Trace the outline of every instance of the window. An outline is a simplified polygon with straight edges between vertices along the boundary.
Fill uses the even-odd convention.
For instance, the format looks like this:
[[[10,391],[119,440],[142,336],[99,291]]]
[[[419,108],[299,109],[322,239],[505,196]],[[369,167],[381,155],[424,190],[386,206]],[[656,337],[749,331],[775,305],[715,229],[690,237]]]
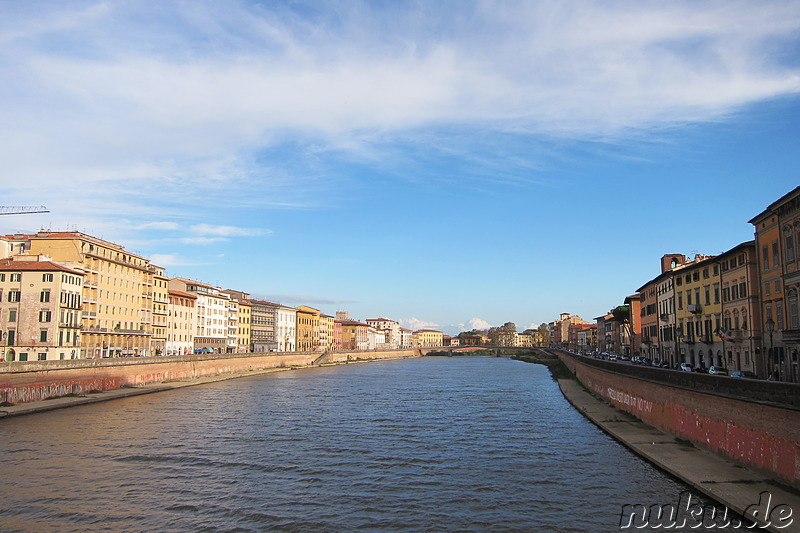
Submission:
[[[763,285],[765,285],[765,294],[766,296],[770,296],[771,294],[771,286],[769,282],[767,282]]]
[[[778,244],[777,240],[772,243],[772,251],[773,257],[772,262],[773,266],[778,266],[779,264],[779,259]]]
[[[15,309],[9,309],[8,321],[11,322],[16,322],[17,316],[17,310]]]
[[[720,291],[719,284],[714,284],[714,302],[715,304],[720,302]]]
[[[743,282],[739,284],[739,293],[741,298],[743,298],[747,297],[747,291],[746,284],[747,283]]]
[[[20,282],[21,280],[21,274],[19,273],[14,273],[10,274],[10,281],[13,282]]]
[[[766,245],[762,247],[762,256],[763,268],[766,270],[770,269],[769,268],[769,257],[768,248]]]
[[[40,302],[45,303],[50,302],[50,290],[48,289],[44,289],[46,290],[41,291],[40,298]]]
[[[700,272],[696,271],[692,273],[692,280],[695,281],[699,281],[700,277],[699,273]]]
[[[51,311],[44,310],[39,312],[39,322],[50,322],[52,314]]]
[[[776,331],[783,331],[784,327],[783,314],[783,306],[781,301],[776,302]]]
[[[19,302],[20,300],[20,295],[21,295],[20,291],[15,291],[13,290],[8,292],[8,301],[11,302]]]
[[[40,330],[40,334],[39,341],[42,342],[47,342],[48,332],[47,330]]]
[[[705,305],[709,305],[711,304],[710,293],[710,288],[709,286],[705,286],[704,288],[705,296]]]
[[[0,282],[4,282],[5,280],[5,275],[4,273],[0,273]]]
[[[788,293],[787,297],[788,301],[789,321],[790,329],[795,330],[800,329],[800,318],[798,315],[798,295],[796,289],[791,289]]]
[[[45,353],[38,353],[38,360],[42,361],[47,359],[46,358],[47,354]]]
[[[53,274],[51,273],[44,273],[42,276],[42,281],[45,282],[52,282],[53,280]]]
[[[15,343],[15,330],[13,329],[9,329],[7,333],[7,345],[12,347]]]

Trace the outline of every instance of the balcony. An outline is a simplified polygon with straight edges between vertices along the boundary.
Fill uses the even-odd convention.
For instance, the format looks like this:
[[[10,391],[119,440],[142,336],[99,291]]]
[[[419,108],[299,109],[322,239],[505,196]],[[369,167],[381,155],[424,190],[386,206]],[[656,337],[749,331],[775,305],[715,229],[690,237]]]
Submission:
[[[698,314],[702,312],[702,306],[699,304],[689,304],[687,307],[687,311],[690,313],[694,314]]]
[[[791,343],[800,343],[800,329],[786,329],[782,331],[782,337],[784,342]]]

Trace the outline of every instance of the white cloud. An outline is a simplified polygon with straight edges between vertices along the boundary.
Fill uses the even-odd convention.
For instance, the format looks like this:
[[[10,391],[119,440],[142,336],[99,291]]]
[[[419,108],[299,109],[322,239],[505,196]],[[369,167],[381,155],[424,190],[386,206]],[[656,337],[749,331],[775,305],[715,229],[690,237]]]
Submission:
[[[193,262],[182,258],[174,254],[150,254],[150,260],[153,264],[164,267],[181,266],[188,266],[197,264]]]
[[[191,232],[201,235],[215,235],[223,237],[242,236],[255,236],[262,235],[270,231],[254,228],[244,228],[232,226],[220,225],[212,225],[203,223],[194,225],[189,228]]]
[[[408,329],[415,330],[421,329],[423,328],[438,327],[439,324],[432,322],[419,319],[414,317],[406,319],[402,319],[399,321],[402,326]]]
[[[159,230],[176,230],[180,229],[179,223],[173,222],[162,221],[160,222],[151,222],[135,226],[135,229],[140,230],[146,230],[150,229]]]
[[[468,321],[471,330],[481,330],[490,328],[492,326],[488,322],[482,319],[478,318],[473,318]]]
[[[178,239],[181,243],[185,244],[196,245],[208,245],[220,242],[226,242],[230,240],[223,237],[188,237]]]

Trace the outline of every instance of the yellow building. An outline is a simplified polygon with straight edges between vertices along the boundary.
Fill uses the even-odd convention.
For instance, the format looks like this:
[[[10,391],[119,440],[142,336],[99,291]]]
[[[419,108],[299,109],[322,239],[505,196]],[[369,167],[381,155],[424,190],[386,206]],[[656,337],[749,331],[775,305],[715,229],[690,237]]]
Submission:
[[[165,350],[167,340],[169,316],[168,317],[169,297],[169,278],[165,276],[162,268],[153,266],[152,305],[152,355],[166,355]]]
[[[34,256],[17,256],[12,259],[0,260],[0,335],[3,341],[0,347],[0,360],[12,361],[80,359],[80,313],[82,295],[83,273]]]
[[[712,256],[698,255],[692,260],[680,261],[672,271],[675,294],[676,332],[679,354],[679,362],[685,362],[695,366],[703,366],[707,368],[713,365],[723,366],[723,340],[719,335],[722,324],[722,305],[720,287],[720,272],[719,263]]]
[[[23,234],[7,235],[0,238],[8,243],[8,249],[15,255],[48,255],[54,262],[84,273],[81,341],[82,357],[96,358],[105,357],[153,355],[151,341],[153,334],[153,296],[155,277],[163,274],[163,270],[151,264],[149,260],[125,250],[122,246],[78,232],[50,232],[42,231],[35,234]]]
[[[296,330],[297,339],[296,346],[297,351],[319,351],[324,349],[321,345],[320,323],[321,313],[319,310],[306,306],[298,306],[296,314],[297,325]]]
[[[236,346],[235,352],[240,353],[248,353],[252,351],[251,344],[252,340],[251,331],[253,303],[250,299],[250,294],[239,291],[229,289],[222,292],[228,295],[238,308],[236,313],[235,324],[231,315],[229,315],[229,320],[231,320],[231,327],[235,326]]]
[[[320,325],[321,339],[320,343],[323,351],[329,351],[334,349],[335,331],[335,320],[333,316],[322,314],[320,316]]]
[[[517,335],[516,340],[516,347],[534,347],[532,335],[523,333]]]
[[[444,336],[443,332],[433,330],[423,329],[421,330],[413,331],[413,345],[416,347],[440,347],[444,345]]]

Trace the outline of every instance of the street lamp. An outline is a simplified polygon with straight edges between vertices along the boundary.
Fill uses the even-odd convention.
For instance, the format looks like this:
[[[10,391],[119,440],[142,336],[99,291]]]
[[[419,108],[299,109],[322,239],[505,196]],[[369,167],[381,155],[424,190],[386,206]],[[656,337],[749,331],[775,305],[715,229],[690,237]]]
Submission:
[[[778,380],[781,381],[781,369],[777,359],[775,356],[773,342],[773,335],[775,328],[775,323],[772,318],[768,318],[766,321],[767,330],[769,331],[770,341],[770,353],[769,359],[774,361],[774,363],[778,368],[778,374],[779,372]]]

